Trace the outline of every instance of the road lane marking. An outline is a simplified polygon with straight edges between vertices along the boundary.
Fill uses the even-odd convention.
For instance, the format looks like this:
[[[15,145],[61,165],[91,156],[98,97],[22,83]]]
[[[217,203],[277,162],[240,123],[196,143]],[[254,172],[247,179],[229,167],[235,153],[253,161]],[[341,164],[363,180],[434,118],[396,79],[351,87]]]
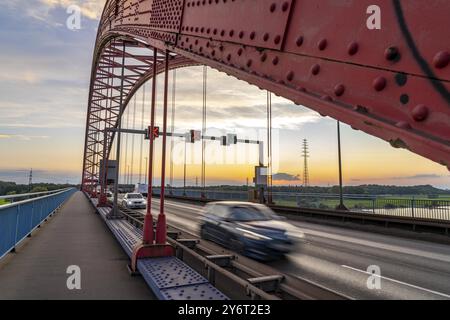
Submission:
[[[366,274],[372,276],[377,276],[381,278],[389,281],[407,286],[430,293],[448,298],[450,298],[450,295],[428,289],[418,286],[404,282],[398,280],[383,276],[375,275],[369,272],[349,266],[345,265],[341,265],[341,267],[349,269],[358,272]]]
[[[388,251],[411,255],[446,262],[450,262],[450,256],[443,254],[431,252],[427,252],[423,250],[419,249],[408,248],[389,244],[372,241],[371,240],[359,239],[348,236],[333,234],[326,232],[319,231],[306,228],[298,227],[307,235],[311,235],[320,237],[330,239],[346,242],[359,245],[380,249],[388,250]]]
[[[203,209],[202,207],[196,208],[192,206],[186,205],[181,205],[175,204],[172,202],[170,202],[166,201],[165,203],[170,206],[177,207],[189,210],[201,212]],[[152,199],[155,204],[159,204],[159,200]]]

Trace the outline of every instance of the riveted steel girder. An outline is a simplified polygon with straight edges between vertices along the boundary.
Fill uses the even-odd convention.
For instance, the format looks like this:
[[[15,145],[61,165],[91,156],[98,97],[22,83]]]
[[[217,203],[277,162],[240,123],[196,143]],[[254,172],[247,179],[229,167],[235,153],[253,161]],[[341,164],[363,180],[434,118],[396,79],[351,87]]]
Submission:
[[[450,168],[450,19],[450,1],[445,0],[235,0],[110,0],[106,3],[101,20],[95,49],[89,108],[94,108],[92,97],[105,97],[95,90],[108,90],[109,67],[114,69],[119,62],[117,41],[131,41],[129,45],[136,47],[143,45],[169,51],[186,60],[185,65],[204,64],[279,95],[350,125],[354,128],[388,141],[395,147],[406,148]],[[127,77],[127,93],[131,94],[136,84],[148,74],[143,66],[151,62],[149,56],[138,55],[139,68],[125,67],[134,75]],[[381,29],[369,29],[366,23],[370,16],[368,9],[375,7],[380,10]],[[87,174],[86,169],[95,162],[93,153],[85,154],[84,177],[94,180],[95,173]],[[91,129],[88,115],[88,131],[92,135],[102,130],[94,123]],[[117,86],[112,89],[117,95]],[[112,102],[117,108],[117,99]]]

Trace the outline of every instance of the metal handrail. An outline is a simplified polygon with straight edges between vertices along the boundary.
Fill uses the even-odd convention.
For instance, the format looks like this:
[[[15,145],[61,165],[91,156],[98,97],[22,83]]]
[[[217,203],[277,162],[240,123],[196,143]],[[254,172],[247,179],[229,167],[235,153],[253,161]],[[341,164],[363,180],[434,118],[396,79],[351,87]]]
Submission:
[[[39,197],[39,196],[28,199],[23,200],[9,203],[2,205],[0,205],[0,210],[1,210],[27,203],[40,199],[42,199],[56,195],[75,188],[66,188],[64,189],[60,189],[52,191],[34,193],[26,194],[22,194],[22,196],[16,198],[21,198],[26,197],[25,195],[37,195],[44,194],[44,195]],[[1,196],[0,199],[2,199]]]
[[[28,197],[37,196],[47,194],[51,194],[70,189],[71,188],[64,188],[62,189],[47,191],[31,193],[20,194],[8,195],[0,196],[0,200],[7,200],[11,199]]]

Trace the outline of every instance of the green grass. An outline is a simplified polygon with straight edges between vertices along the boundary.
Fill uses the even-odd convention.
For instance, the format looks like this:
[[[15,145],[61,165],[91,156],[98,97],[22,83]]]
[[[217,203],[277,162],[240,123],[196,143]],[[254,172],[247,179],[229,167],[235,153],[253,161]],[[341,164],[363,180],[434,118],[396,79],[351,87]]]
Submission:
[[[412,200],[413,196],[407,195],[409,196],[392,196],[378,197],[374,204],[372,200],[368,199],[344,199],[345,206],[350,209],[372,209],[373,205],[377,209],[398,207],[398,208],[411,206],[411,202],[407,200]],[[335,198],[329,199],[317,197],[318,198],[310,197],[312,198],[305,197],[299,199],[302,203],[299,207],[304,207],[326,209],[335,209],[339,204],[339,199]],[[435,199],[429,199],[428,196],[418,195],[413,197],[417,201],[416,205],[422,207],[431,207],[436,205],[436,201],[450,201],[450,196],[441,196]],[[278,199],[274,199],[276,205],[294,207],[299,206],[294,198],[288,199]]]
[[[6,200],[0,199],[0,205],[3,205],[8,203]]]

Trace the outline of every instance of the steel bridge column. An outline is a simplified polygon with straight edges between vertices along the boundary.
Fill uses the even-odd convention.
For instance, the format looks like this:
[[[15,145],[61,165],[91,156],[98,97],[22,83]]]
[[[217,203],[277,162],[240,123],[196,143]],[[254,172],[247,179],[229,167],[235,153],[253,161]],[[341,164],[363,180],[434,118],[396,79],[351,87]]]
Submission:
[[[106,153],[107,145],[107,138],[106,121],[105,123],[105,127],[103,135],[103,148],[102,155],[103,159],[102,168],[102,175],[100,177],[100,185],[101,189],[100,190],[100,194],[98,206],[105,206],[107,203],[106,195],[105,191],[107,183],[107,161],[106,157],[107,157]]]
[[[123,100],[124,94],[123,96],[125,73],[125,53],[126,47],[125,42],[123,42],[122,51],[123,49],[122,56],[121,74],[120,95],[119,112],[118,116],[117,125],[118,130],[117,133],[116,159],[116,166],[114,184],[115,182],[114,191],[114,202],[113,206],[112,215],[113,216],[117,215],[118,211],[118,190],[119,180],[120,158],[121,136],[121,122],[122,116],[124,109]]]
[[[166,219],[164,211],[165,189],[165,180],[166,158],[167,126],[168,100],[168,87],[169,65],[169,52],[167,49],[165,53],[164,84],[164,99],[163,122],[163,131],[162,148],[161,181],[160,206],[160,213],[159,213],[156,231],[156,244],[166,244]]]
[[[150,127],[149,137],[150,139],[149,157],[148,168],[148,183],[147,208],[146,215],[144,221],[144,225],[143,244],[153,244],[154,240],[153,219],[151,212],[152,201],[153,173],[153,165],[154,143],[153,135],[155,123],[156,94],[156,90],[157,64],[157,49],[153,47],[153,69],[152,92],[151,104]]]

